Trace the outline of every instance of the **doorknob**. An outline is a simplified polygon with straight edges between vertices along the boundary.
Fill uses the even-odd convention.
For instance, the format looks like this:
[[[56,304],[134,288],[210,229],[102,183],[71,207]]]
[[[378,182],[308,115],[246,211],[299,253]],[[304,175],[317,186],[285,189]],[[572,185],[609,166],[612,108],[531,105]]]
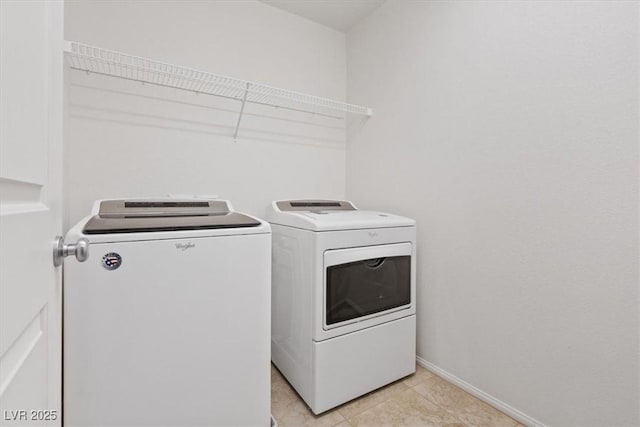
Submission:
[[[54,241],[53,258],[54,266],[60,266],[62,263],[64,258],[73,254],[79,262],[83,262],[87,260],[89,256],[89,241],[85,238],[81,238],[74,244],[65,244],[62,236],[57,236]]]

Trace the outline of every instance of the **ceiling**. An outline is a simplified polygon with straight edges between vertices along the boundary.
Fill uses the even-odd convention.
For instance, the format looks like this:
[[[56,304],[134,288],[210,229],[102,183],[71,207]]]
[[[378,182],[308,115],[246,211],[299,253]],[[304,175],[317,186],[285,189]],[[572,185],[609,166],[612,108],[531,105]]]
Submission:
[[[382,4],[386,0],[261,0],[265,3],[316,22],[343,32],[347,31],[361,20],[372,12]]]

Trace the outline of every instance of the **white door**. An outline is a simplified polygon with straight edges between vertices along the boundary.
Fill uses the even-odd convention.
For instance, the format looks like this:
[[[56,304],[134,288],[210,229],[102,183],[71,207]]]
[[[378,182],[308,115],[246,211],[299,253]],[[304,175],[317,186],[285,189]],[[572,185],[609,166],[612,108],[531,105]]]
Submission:
[[[52,243],[54,236],[61,233],[62,138],[62,81],[63,3],[56,1],[0,1],[0,425],[59,425],[61,396],[61,273],[52,263]]]

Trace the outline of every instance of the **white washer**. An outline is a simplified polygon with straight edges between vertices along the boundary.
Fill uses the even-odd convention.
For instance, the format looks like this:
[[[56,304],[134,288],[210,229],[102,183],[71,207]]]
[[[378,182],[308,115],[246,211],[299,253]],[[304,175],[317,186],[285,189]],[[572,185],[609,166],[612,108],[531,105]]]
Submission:
[[[65,239],[68,244],[85,237],[91,243],[87,262],[66,261],[64,271],[64,426],[270,426],[270,283],[271,237],[269,224],[256,218],[233,211],[229,203],[222,200],[132,199],[97,201],[91,214],[69,231]]]
[[[268,209],[267,220],[271,223],[273,236],[272,293],[272,360],[313,411],[318,414],[391,382],[415,372],[415,249],[416,229],[415,220],[385,213],[359,210],[347,201],[305,200],[274,201]]]

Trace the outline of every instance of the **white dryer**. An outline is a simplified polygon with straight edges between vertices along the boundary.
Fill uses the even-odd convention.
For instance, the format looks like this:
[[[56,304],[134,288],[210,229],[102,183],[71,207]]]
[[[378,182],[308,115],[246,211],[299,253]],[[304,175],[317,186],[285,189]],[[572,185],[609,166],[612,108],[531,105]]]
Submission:
[[[315,414],[320,413],[405,376],[415,372],[415,255],[416,227],[415,220],[387,213],[359,210],[349,201],[303,200],[274,201],[267,211],[267,220],[271,223],[273,236],[272,291],[272,361],[302,397]]]
[[[64,385],[64,426],[270,426],[270,354],[269,350],[271,237],[269,224],[256,218],[233,211],[229,203],[222,200],[136,199],[97,201],[91,214],[71,229],[65,239],[68,244],[86,238],[90,244],[87,262],[66,261],[64,271]]]

